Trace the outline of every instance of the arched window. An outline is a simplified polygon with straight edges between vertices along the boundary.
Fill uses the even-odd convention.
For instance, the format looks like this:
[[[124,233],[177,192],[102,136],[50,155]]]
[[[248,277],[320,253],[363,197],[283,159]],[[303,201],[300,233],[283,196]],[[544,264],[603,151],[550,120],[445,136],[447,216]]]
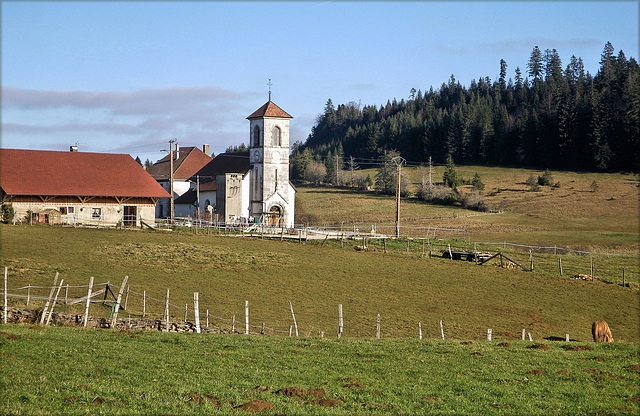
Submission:
[[[253,137],[253,147],[259,147],[260,145],[260,130],[259,126],[255,126],[254,128]]]
[[[274,126],[272,132],[272,146],[281,146],[281,131],[279,127],[278,126]]]

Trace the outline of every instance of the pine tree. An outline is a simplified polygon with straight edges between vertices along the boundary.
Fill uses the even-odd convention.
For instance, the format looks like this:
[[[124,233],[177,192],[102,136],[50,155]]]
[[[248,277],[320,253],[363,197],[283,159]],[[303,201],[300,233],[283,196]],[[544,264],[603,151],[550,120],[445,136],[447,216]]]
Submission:
[[[529,61],[527,65],[529,69],[529,74],[534,80],[534,81],[542,79],[543,62],[542,57],[542,53],[537,45],[535,46],[530,56]]]
[[[451,155],[449,155],[446,162],[445,171],[443,175],[443,180],[445,185],[454,189],[456,189],[459,184],[459,179],[457,178],[457,174],[455,169],[455,165],[453,159]]]

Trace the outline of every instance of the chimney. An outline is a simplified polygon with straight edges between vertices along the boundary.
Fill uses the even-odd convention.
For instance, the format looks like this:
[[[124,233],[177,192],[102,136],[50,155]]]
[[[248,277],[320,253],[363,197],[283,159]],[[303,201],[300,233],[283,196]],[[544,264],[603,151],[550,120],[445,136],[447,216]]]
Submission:
[[[78,152],[78,146],[77,146],[73,145],[75,146],[70,146],[70,152]]]
[[[175,149],[175,160],[178,160],[179,158],[180,150],[179,143],[176,142]]]
[[[210,152],[209,145],[210,144],[203,144],[203,148],[202,148],[203,153],[207,154],[208,156],[210,155],[209,150]]]

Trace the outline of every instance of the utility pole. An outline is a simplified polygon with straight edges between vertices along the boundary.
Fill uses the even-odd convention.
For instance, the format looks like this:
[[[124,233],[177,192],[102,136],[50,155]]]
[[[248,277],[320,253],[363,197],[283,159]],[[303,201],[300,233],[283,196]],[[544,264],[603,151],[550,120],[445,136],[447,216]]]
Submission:
[[[196,219],[199,220],[199,214],[200,204],[199,206],[200,200],[199,179],[199,175],[197,175],[197,183],[196,187],[197,195],[197,200],[196,215]]]
[[[400,225],[400,206],[401,172],[401,168],[403,163],[405,163],[405,159],[399,156],[392,158],[392,163],[396,164],[397,170],[396,193],[396,227],[395,225],[396,233],[396,238],[399,237]]]
[[[169,177],[170,181],[170,216],[171,224],[173,227],[174,219],[174,182],[173,178],[174,168],[174,162],[173,164],[174,158],[173,146],[175,139],[169,141],[170,145],[170,173]]]
[[[433,185],[432,184],[432,158],[430,155],[429,160],[429,190],[431,190]]]

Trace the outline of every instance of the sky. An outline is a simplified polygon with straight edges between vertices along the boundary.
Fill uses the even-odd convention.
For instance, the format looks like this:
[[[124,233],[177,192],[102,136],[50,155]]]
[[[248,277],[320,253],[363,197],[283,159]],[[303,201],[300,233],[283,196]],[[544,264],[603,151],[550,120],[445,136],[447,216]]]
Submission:
[[[526,64],[534,47],[557,50],[565,68],[573,54],[583,59],[586,70],[595,75],[605,43],[637,60],[639,44],[639,10],[638,1],[464,1],[460,2],[428,1],[389,2],[381,1],[260,1],[238,2],[214,1],[177,2],[73,1],[0,1],[1,25],[1,147],[68,151],[71,144],[86,152],[126,153],[154,162],[166,155],[170,140],[177,139],[181,147],[208,144],[215,155],[229,147],[249,143],[249,122],[246,117],[267,102],[270,87],[273,102],[293,116],[290,126],[290,142],[305,141],[328,99],[337,104],[385,105],[388,100],[408,98],[412,87],[424,91],[448,81],[452,75],[465,87],[480,78],[498,79],[501,58],[507,62],[508,77],[515,78],[516,66],[526,75]]]

